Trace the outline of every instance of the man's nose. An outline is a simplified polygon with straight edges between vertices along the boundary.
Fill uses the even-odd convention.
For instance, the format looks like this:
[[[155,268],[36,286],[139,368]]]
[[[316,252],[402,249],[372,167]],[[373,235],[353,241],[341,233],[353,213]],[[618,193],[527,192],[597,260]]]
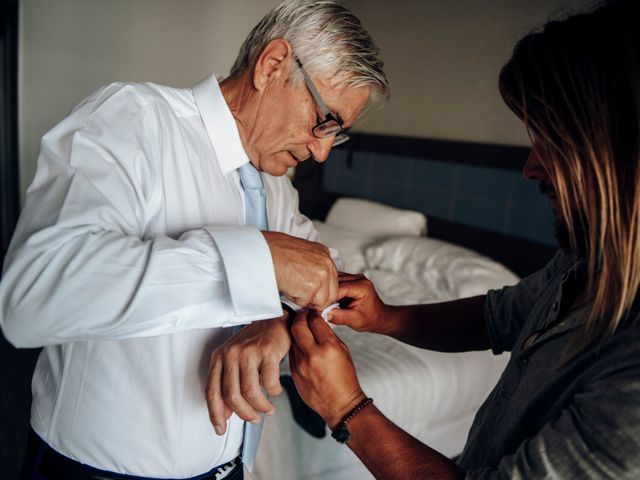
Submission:
[[[320,163],[324,162],[327,158],[332,148],[335,137],[331,136],[323,139],[316,139],[308,144],[308,148],[311,152],[314,160]]]
[[[547,177],[547,174],[540,159],[540,155],[536,149],[533,147],[523,169],[523,175],[527,178],[531,180],[542,180]]]

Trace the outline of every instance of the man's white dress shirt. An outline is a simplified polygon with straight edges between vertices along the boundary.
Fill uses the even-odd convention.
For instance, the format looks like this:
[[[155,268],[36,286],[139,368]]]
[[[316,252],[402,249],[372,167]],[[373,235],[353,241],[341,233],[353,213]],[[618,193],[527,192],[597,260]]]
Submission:
[[[214,75],[192,89],[178,89],[150,84],[113,84],[99,90],[76,107],[70,115],[43,137],[37,170],[6,260],[0,290],[0,320],[5,336],[18,347],[44,346],[33,377],[32,427],[55,451],[96,468],[141,476],[178,478],[198,475],[240,454],[243,422],[233,414],[226,435],[217,437],[209,420],[204,392],[211,351],[229,338],[233,329],[221,328],[279,316],[282,312],[269,249],[259,230],[244,226],[244,197],[236,169],[247,161],[236,125],[220,91]],[[298,212],[298,196],[287,178],[261,174],[266,188],[269,229],[317,241],[317,233],[309,220]]]

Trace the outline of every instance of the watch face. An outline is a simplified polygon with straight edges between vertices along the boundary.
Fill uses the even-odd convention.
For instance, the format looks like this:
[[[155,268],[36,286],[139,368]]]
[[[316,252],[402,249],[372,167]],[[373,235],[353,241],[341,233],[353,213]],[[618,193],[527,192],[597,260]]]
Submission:
[[[347,443],[351,435],[345,423],[341,421],[336,427],[333,431],[331,435],[334,439],[340,443]]]

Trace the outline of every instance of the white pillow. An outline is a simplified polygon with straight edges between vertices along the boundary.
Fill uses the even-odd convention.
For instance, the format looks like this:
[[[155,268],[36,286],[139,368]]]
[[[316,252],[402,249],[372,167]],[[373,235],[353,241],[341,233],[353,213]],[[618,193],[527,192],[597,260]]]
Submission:
[[[490,289],[513,284],[518,281],[518,277],[500,263],[471,250],[443,241],[427,238],[395,238],[368,247],[365,252],[367,265],[366,275],[370,276],[377,286],[376,277],[390,288],[386,293],[394,297],[402,296],[402,279],[407,282],[407,286],[413,295],[417,293],[414,289],[422,289],[425,301],[441,301],[483,294]]]
[[[348,273],[359,273],[365,270],[366,264],[364,250],[367,246],[371,245],[374,241],[371,236],[355,231],[339,227],[317,220],[313,220],[314,225],[318,231],[321,243],[337,250],[340,256],[345,263],[344,267],[344,271]]]
[[[328,224],[367,234],[376,240],[392,237],[403,236],[422,236],[426,234],[427,220],[424,214],[415,211],[399,209],[368,200],[349,198],[340,198],[334,204],[330,210],[325,221]]]

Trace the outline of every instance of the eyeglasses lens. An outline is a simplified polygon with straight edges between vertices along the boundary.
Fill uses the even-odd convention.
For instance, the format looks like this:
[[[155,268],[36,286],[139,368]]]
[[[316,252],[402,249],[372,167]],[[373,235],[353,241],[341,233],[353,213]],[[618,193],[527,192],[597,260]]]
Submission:
[[[341,132],[342,129],[338,122],[334,120],[329,120],[318,125],[314,129],[314,135],[319,138],[323,138],[335,135]]]

